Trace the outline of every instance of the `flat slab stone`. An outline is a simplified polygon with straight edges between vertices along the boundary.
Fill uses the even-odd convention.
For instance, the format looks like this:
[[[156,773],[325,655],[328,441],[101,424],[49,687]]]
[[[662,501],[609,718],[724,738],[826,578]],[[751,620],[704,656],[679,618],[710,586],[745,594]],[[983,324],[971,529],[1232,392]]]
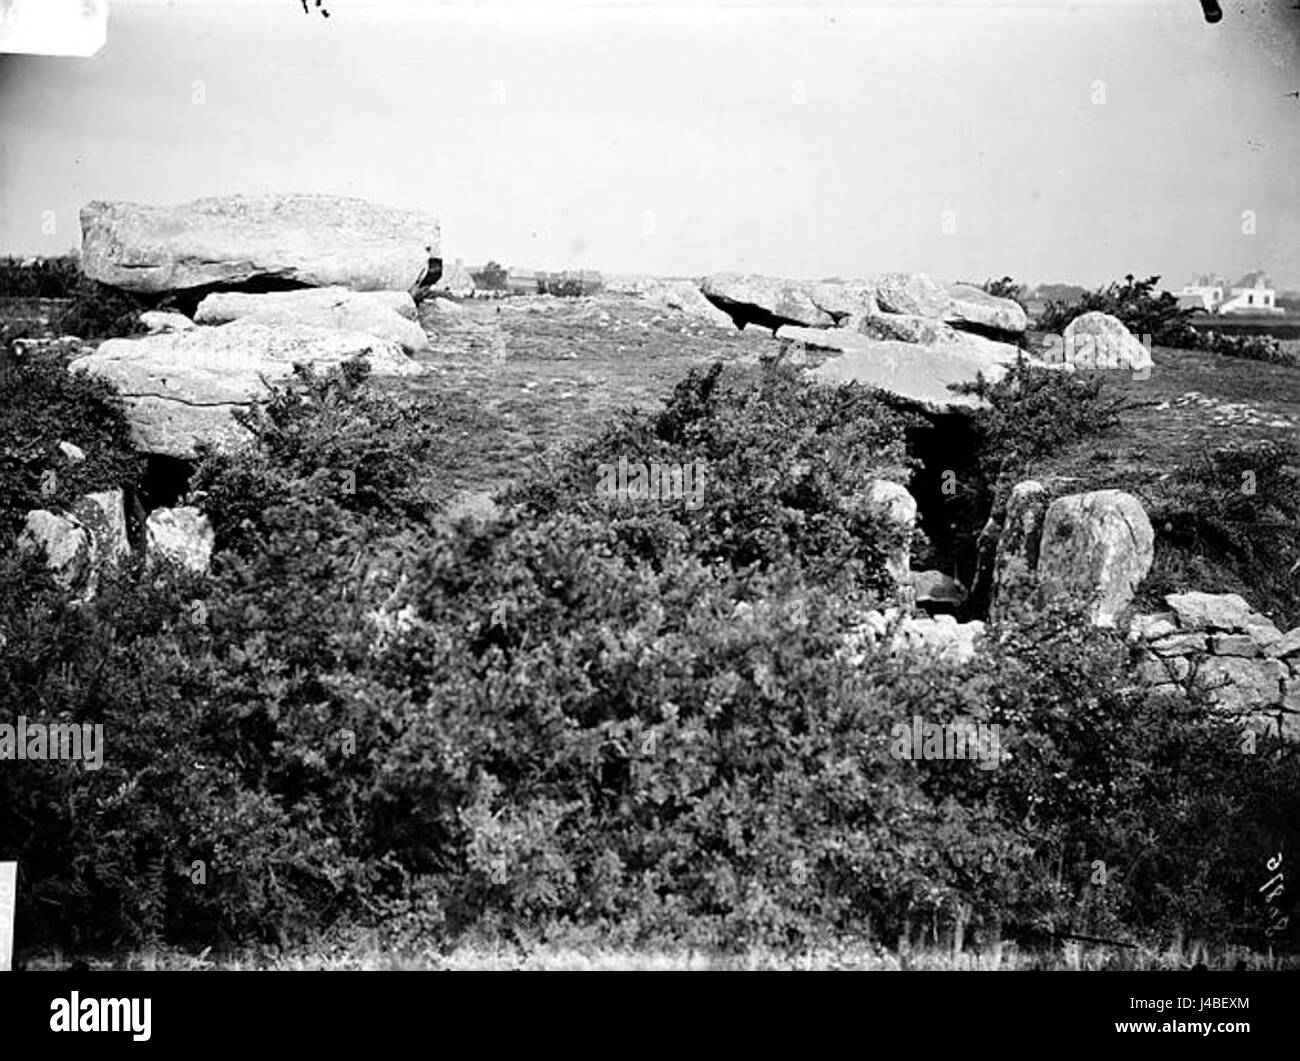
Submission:
[[[222,324],[240,320],[269,325],[304,325],[365,333],[398,344],[408,353],[427,352],[430,348],[428,337],[418,322],[415,302],[408,291],[375,291],[355,292],[338,286],[279,292],[258,293],[220,292],[208,295],[199,304],[194,319],[198,324]]]
[[[70,371],[86,371],[112,382],[124,396],[133,442],[140,451],[193,459],[201,441],[219,448],[235,445],[248,435],[233,419],[234,410],[252,405],[267,394],[263,378],[272,383],[292,375],[295,362],[323,370],[355,357],[365,357],[376,376],[414,376],[423,370],[394,344],[367,334],[306,326],[272,326],[240,320],[223,326],[103,342],[95,353],[78,358],[69,365]]]
[[[891,340],[878,340],[847,329],[821,330],[786,326],[779,329],[777,335],[820,348],[840,351],[844,355],[829,359],[809,373],[811,377],[834,383],[859,383],[879,388],[898,397],[938,412],[982,407],[983,401],[974,395],[956,393],[948,388],[952,384],[973,382],[981,372],[990,381],[1000,380],[1017,355],[1014,347],[992,350],[980,349],[963,344],[931,346]],[[989,343],[989,347],[998,348],[1004,344]]]
[[[259,279],[289,281],[310,286],[340,285],[355,290],[414,290],[420,285],[435,260],[441,260],[440,228],[437,219],[423,212],[389,207],[354,198],[320,195],[237,195],[199,199],[169,207],[117,201],[92,201],[81,209],[82,242],[81,265],[87,278],[139,293],[158,293],[215,285],[236,285]]]

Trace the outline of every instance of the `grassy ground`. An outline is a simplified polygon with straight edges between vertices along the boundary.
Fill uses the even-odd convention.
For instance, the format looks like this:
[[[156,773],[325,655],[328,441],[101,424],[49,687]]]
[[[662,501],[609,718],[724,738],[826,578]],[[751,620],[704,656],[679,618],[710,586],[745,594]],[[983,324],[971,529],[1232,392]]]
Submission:
[[[723,330],[619,296],[582,299],[523,297],[491,301],[470,300],[449,304],[443,300],[423,304],[420,320],[431,337],[434,352],[420,357],[430,373],[415,386],[430,389],[446,389],[475,398],[482,418],[468,429],[464,462],[450,471],[466,489],[489,489],[520,475],[530,462],[551,448],[579,438],[620,407],[656,405],[691,368],[719,360],[731,363],[752,362],[776,345],[767,332]]]

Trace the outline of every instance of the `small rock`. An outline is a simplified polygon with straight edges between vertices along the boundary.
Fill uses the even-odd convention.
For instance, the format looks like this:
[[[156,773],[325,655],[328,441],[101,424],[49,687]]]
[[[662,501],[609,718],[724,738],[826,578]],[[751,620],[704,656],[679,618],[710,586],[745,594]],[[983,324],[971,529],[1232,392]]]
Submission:
[[[1265,653],[1269,658],[1286,659],[1300,655],[1300,627],[1290,631],[1266,648]]]
[[[151,559],[162,557],[199,573],[204,573],[209,569],[215,538],[210,521],[198,508],[191,506],[181,506],[174,508],[159,508],[150,513],[146,522],[147,556]]]
[[[72,443],[65,441],[58,442],[58,448],[71,463],[82,463],[85,459],[85,453],[81,448]]]
[[[1284,636],[1277,626],[1270,622],[1265,621],[1246,625],[1246,633],[1260,650],[1264,650],[1280,641]]]
[[[1169,612],[1134,616],[1130,623],[1129,636],[1130,641],[1159,639],[1176,632],[1177,628],[1174,613]]]
[[[193,329],[196,325],[192,320],[179,312],[169,311],[152,310],[141,313],[139,320],[147,329],[152,334]]]
[[[1211,649],[1214,654],[1221,656],[1228,656],[1248,658],[1258,657],[1260,653],[1260,648],[1252,637],[1245,634],[1215,634],[1210,639]]]
[[[1191,671],[1191,663],[1183,656],[1171,656],[1162,658],[1144,660],[1137,668],[1137,675],[1140,680],[1152,685],[1159,685],[1184,682]]]
[[[1250,626],[1268,622],[1240,596],[1232,593],[1216,594],[1195,591],[1186,593],[1166,595],[1165,600],[1177,615],[1182,628],[1211,629],[1230,631],[1245,630]]]
[[[1205,635],[1197,633],[1178,633],[1151,641],[1148,647],[1159,656],[1167,656],[1186,655],[1194,653],[1204,653],[1207,649],[1207,639]]]
[[[23,551],[44,547],[47,557],[47,565],[53,573],[56,581],[66,589],[73,590],[82,583],[89,571],[92,555],[91,541],[88,532],[73,519],[44,510],[32,510],[27,513],[24,529],[18,538],[18,548]]]
[[[967,592],[960,582],[938,571],[928,570],[912,572],[911,578],[915,601],[919,604],[957,608],[967,599]]]
[[[1278,660],[1249,660],[1231,657],[1208,657],[1203,663],[1198,673],[1214,701],[1219,707],[1239,713],[1265,706],[1279,705],[1283,699],[1281,683],[1287,672]]]

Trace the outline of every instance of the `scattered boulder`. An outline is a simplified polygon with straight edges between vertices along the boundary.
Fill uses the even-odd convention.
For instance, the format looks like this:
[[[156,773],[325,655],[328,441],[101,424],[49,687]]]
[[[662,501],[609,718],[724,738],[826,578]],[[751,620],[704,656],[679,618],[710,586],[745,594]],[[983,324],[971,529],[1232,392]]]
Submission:
[[[904,616],[894,607],[881,611],[868,611],[846,639],[845,650],[849,663],[858,664],[864,659],[867,648],[887,644],[890,653],[923,657],[942,662],[960,665],[970,662],[978,651],[979,641],[985,633],[985,624],[978,620],[960,624],[951,614],[928,617]]]
[[[917,605],[930,612],[955,610],[964,603],[968,595],[966,590],[959,581],[938,571],[927,570],[911,573],[911,580],[914,600]]]
[[[139,319],[141,324],[145,326],[150,334],[165,332],[190,330],[195,327],[195,323],[188,317],[181,313],[173,311],[153,310],[141,313]]]
[[[1047,506],[1040,543],[1037,577],[1040,602],[1063,596],[1074,596],[1089,601],[1092,620],[1098,626],[1113,626],[1119,613],[1132,599],[1136,587],[1150,570],[1154,557],[1154,532],[1143,506],[1133,495],[1113,489],[1059,497]]]
[[[1061,356],[1065,362],[1080,370],[1147,370],[1153,365],[1150,352],[1117,317],[1098,311],[1091,311],[1074,319],[1064,330]],[[1055,354],[1049,354],[1048,359],[1055,360]]]
[[[233,286],[259,280],[313,286],[339,285],[355,290],[416,290],[432,268],[441,269],[439,221],[425,213],[374,204],[360,199],[321,195],[235,195],[200,199],[174,206],[153,206],[127,202],[93,201],[81,209],[83,271],[88,278],[133,292],[158,293],[221,285]]]
[[[1024,308],[1014,300],[994,296],[975,286],[963,284],[950,284],[945,288],[950,300],[944,319],[951,322],[959,322],[998,332],[1014,335],[1024,334],[1028,326],[1028,319]]]
[[[267,392],[262,377],[275,382],[291,375],[295,361],[324,369],[360,355],[367,358],[375,375],[409,376],[423,371],[395,345],[367,334],[304,326],[272,326],[240,320],[226,325],[131,339],[113,339],[102,343],[96,352],[71,361],[70,370],[90,372],[115,384],[124,397],[134,445],[141,451],[194,460],[200,441],[220,448],[242,441],[247,435],[232,418],[233,410],[251,405]]]
[[[875,296],[880,308],[889,313],[926,318],[1011,336],[1023,334],[1028,326],[1028,318],[1023,308],[1015,301],[991,295],[979,288],[965,284],[941,285],[925,273],[891,272],[878,277],[875,282]]]
[[[208,517],[194,506],[179,506],[175,508],[159,508],[149,514],[146,523],[146,554],[149,559],[164,558],[198,573],[206,573],[209,569],[215,541],[214,532]]]
[[[17,544],[20,549],[29,550],[42,546],[46,549],[47,564],[58,583],[84,601],[93,596],[102,570],[130,555],[131,549],[127,534],[123,491],[119,489],[91,494],[79,499],[69,513],[56,514],[42,509],[29,511]]]
[[[949,312],[952,300],[948,293],[926,273],[891,272],[878,277],[875,282],[875,298],[881,309],[889,313],[943,319]]]
[[[835,324],[835,317],[816,305],[803,285],[796,282],[755,275],[724,273],[710,276],[703,281],[700,290],[706,298],[729,316],[738,327],[751,323],[770,328],[774,331],[783,324],[828,328]]]
[[[89,533],[73,519],[44,510],[31,510],[27,514],[24,528],[18,539],[18,549],[26,551],[44,547],[47,558],[47,564],[57,582],[66,589],[72,590],[83,584],[90,570],[92,547]]]
[[[411,295],[405,291],[378,291],[352,292],[341,286],[254,294],[235,292],[213,293],[204,298],[197,308],[194,320],[200,324],[223,324],[238,320],[268,325],[303,325],[364,333],[397,344],[409,354],[430,350],[428,336],[416,321],[417,311]]]
[[[873,286],[864,282],[856,281],[824,281],[806,285],[806,290],[809,298],[817,308],[830,315],[837,325],[844,326],[851,321],[855,322],[879,312]]]
[[[950,614],[930,617],[913,617],[905,620],[902,626],[902,637],[907,651],[931,653],[948,662],[962,664],[970,662],[976,654],[978,640],[985,633],[985,624],[978,620],[960,624]]]
[[[85,452],[78,446],[72,443],[65,441],[59,441],[58,447],[62,454],[67,458],[69,462],[75,464],[84,462],[86,458]]]

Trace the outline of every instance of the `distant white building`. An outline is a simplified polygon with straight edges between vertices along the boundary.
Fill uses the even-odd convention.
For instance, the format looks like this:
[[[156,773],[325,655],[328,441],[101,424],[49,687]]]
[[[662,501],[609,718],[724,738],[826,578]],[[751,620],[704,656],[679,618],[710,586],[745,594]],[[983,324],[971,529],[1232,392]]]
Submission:
[[[1276,306],[1276,292],[1263,271],[1255,271],[1248,274],[1231,286],[1219,276],[1200,276],[1184,287],[1178,296],[1179,307],[1221,314],[1240,314],[1244,315],[1275,314],[1285,312]]]
[[[1237,284],[1232,286],[1230,295],[1219,307],[1218,312],[1225,314],[1271,314],[1284,312],[1276,305],[1276,292],[1263,272],[1258,271],[1246,274]]]
[[[1200,276],[1185,286],[1178,296],[1179,307],[1213,313],[1217,311],[1224,301],[1228,286],[1222,278],[1211,276]]]

